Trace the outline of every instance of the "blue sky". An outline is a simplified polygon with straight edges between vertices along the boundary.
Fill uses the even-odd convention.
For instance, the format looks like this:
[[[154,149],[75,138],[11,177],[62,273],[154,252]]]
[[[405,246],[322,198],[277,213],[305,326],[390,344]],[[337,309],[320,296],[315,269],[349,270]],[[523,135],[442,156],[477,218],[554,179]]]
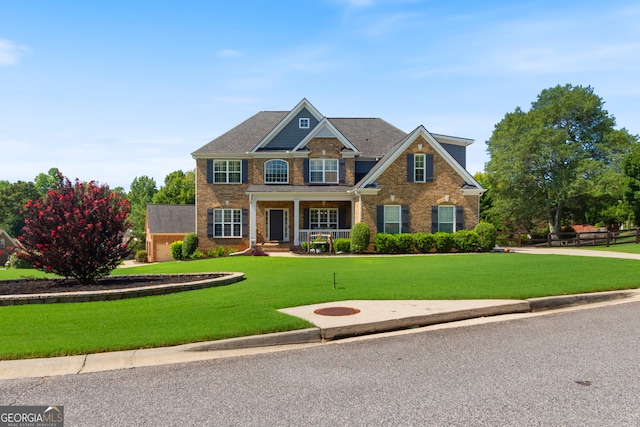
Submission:
[[[500,119],[518,106],[526,110],[542,89],[561,84],[592,86],[621,127],[640,134],[640,9],[638,1],[423,1],[419,0],[211,1],[110,1],[106,2],[25,0],[0,2],[0,181],[33,180],[36,175],[56,166],[67,176],[127,188],[135,177],[145,175],[155,179],[159,188],[168,172],[195,168],[190,153],[260,110],[290,110],[304,97],[327,117],[380,117],[407,132],[422,124],[431,132],[476,139],[467,154],[467,169],[472,173],[482,171],[487,160],[485,142]]]

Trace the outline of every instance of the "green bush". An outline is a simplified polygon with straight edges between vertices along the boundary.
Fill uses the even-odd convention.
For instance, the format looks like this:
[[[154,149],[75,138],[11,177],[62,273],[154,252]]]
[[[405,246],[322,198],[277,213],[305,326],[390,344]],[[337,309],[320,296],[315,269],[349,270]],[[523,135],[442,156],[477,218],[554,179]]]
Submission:
[[[475,231],[465,230],[458,230],[453,234],[453,238],[455,242],[455,247],[461,252],[477,252],[479,245],[479,240],[478,235]]]
[[[346,253],[350,252],[351,244],[351,239],[345,238],[338,238],[334,240],[334,251],[337,252],[341,252]]]
[[[416,250],[420,253],[430,253],[433,249],[435,245],[435,239],[433,234],[421,233],[416,233],[414,236],[414,242]]]
[[[139,263],[147,263],[148,261],[148,252],[145,250],[137,250],[135,254],[135,261]]]
[[[308,249],[308,243],[306,242],[302,242],[301,245],[300,244],[302,250],[306,252]]]
[[[27,261],[23,259],[18,257],[17,252],[15,252],[10,255],[9,260],[9,268],[14,269],[30,269],[34,267]]]
[[[496,228],[493,224],[486,222],[482,222],[477,224],[474,230],[478,235],[479,243],[479,247],[481,251],[489,251],[496,246],[497,238],[497,232]]]
[[[384,233],[377,233],[374,238],[374,248],[376,253],[398,253],[398,248],[396,235]]]
[[[183,258],[183,241],[176,241],[171,244],[171,253],[174,259],[178,260],[182,260]]]
[[[210,258],[224,257],[225,255],[225,248],[222,246],[216,246],[216,247],[207,251],[207,256]]]
[[[403,233],[395,236],[396,243],[397,247],[397,251],[400,253],[410,254],[415,252],[415,242],[414,235],[407,233]]]
[[[188,233],[185,237],[183,241],[182,251],[183,251],[182,255],[184,259],[191,258],[192,255],[197,249],[199,242],[198,236],[194,233]]]
[[[440,253],[445,253],[450,252],[454,248],[455,244],[452,233],[441,232],[437,232],[433,234],[435,242],[436,251]]]
[[[190,255],[190,259],[196,260],[205,258],[205,254],[201,251],[198,249],[197,249]]]
[[[355,252],[358,253],[366,251],[370,243],[370,230],[368,225],[363,222],[359,222],[354,225],[351,230],[351,246],[350,248],[351,252]]]

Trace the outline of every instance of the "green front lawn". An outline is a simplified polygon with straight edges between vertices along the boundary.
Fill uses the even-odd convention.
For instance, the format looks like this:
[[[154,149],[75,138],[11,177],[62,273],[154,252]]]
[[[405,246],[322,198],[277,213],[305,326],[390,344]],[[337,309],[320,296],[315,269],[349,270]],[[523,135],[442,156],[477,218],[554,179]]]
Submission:
[[[54,356],[161,346],[312,327],[305,321],[279,313],[275,309],[323,302],[356,299],[435,299],[524,298],[640,287],[639,261],[550,255],[503,254],[460,254],[462,255],[329,257],[305,258],[261,257],[235,257],[186,262],[173,262],[116,270],[116,274],[173,273],[213,271],[237,271],[245,273],[246,280],[229,286],[154,297],[105,302],[0,307],[0,359]],[[16,276],[15,270],[0,270],[0,280]],[[22,270],[19,274],[40,275],[30,270]]]

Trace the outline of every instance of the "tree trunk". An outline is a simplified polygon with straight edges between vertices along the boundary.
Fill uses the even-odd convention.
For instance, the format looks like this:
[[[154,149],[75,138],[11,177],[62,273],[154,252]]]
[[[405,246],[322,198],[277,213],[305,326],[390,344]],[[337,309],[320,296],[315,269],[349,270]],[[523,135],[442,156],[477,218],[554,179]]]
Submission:
[[[550,218],[549,225],[550,233],[553,234],[559,233],[561,230],[561,220],[562,216],[563,204],[562,200],[558,200],[555,211],[552,218]],[[554,238],[558,238],[555,235]]]

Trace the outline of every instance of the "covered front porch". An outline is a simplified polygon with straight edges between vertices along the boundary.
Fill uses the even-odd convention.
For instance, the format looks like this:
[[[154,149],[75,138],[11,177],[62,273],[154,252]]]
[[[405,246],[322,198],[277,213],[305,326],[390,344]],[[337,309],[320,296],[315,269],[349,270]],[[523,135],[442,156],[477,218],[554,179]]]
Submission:
[[[315,188],[311,192],[309,186],[251,186],[247,192],[250,200],[249,221],[249,230],[251,246],[270,244],[286,245],[296,247],[307,241],[310,234],[329,234],[334,238],[349,238],[351,228],[354,222],[354,195],[347,192],[347,188],[338,186]]]

